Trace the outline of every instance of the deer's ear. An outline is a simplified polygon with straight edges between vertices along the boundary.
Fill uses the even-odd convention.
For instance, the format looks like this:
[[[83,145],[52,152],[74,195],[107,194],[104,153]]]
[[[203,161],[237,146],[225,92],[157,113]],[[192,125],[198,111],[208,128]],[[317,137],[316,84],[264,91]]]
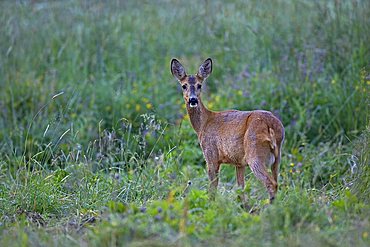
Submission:
[[[186,73],[184,68],[180,62],[176,59],[174,57],[171,61],[171,72],[174,77],[179,81],[183,80],[186,76]]]
[[[209,58],[205,60],[199,68],[197,75],[199,77],[204,80],[211,74],[212,70],[212,60],[213,59]]]

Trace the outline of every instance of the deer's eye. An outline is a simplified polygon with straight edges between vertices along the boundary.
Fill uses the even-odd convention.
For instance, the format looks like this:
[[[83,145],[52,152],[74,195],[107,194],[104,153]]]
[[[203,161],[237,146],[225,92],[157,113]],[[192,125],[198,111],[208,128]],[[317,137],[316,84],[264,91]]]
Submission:
[[[182,87],[185,91],[187,87],[184,83],[184,85],[182,85]]]
[[[200,89],[201,89],[202,85],[198,84],[197,88]]]

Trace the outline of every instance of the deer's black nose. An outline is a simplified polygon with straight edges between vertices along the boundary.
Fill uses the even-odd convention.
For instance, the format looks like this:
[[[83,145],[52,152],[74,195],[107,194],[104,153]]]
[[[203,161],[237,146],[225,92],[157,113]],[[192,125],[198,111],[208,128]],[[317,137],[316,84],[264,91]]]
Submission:
[[[196,107],[198,104],[198,99],[194,97],[192,97],[189,99],[189,103],[190,107]]]
[[[189,103],[192,103],[197,104],[198,103],[198,99],[194,97],[193,97],[189,99]]]

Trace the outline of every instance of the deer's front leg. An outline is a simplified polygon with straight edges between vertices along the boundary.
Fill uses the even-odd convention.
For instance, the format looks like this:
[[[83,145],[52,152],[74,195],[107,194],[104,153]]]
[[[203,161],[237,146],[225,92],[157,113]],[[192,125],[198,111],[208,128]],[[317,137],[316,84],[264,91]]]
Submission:
[[[210,195],[213,199],[217,190],[219,179],[219,174],[220,164],[217,162],[213,163],[207,163],[207,168],[209,180],[210,183],[209,188]]]
[[[210,163],[212,164],[207,163],[208,173],[208,175],[210,183],[210,189],[213,190],[217,190],[218,183],[219,179],[219,171],[220,165],[217,163]]]
[[[212,198],[213,198],[217,189],[219,178],[219,174],[220,164],[218,160],[218,152],[212,148],[215,145],[210,145],[210,143],[207,143],[209,145],[204,145],[205,143],[202,143],[201,145],[203,152],[207,165],[207,170],[210,184],[209,189]]]

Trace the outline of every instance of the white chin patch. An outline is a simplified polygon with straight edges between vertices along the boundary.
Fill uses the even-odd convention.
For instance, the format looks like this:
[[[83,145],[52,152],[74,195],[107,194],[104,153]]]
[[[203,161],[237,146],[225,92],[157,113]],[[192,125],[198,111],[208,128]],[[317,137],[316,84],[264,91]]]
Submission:
[[[188,105],[192,108],[197,107],[198,104],[196,103],[191,103]]]

